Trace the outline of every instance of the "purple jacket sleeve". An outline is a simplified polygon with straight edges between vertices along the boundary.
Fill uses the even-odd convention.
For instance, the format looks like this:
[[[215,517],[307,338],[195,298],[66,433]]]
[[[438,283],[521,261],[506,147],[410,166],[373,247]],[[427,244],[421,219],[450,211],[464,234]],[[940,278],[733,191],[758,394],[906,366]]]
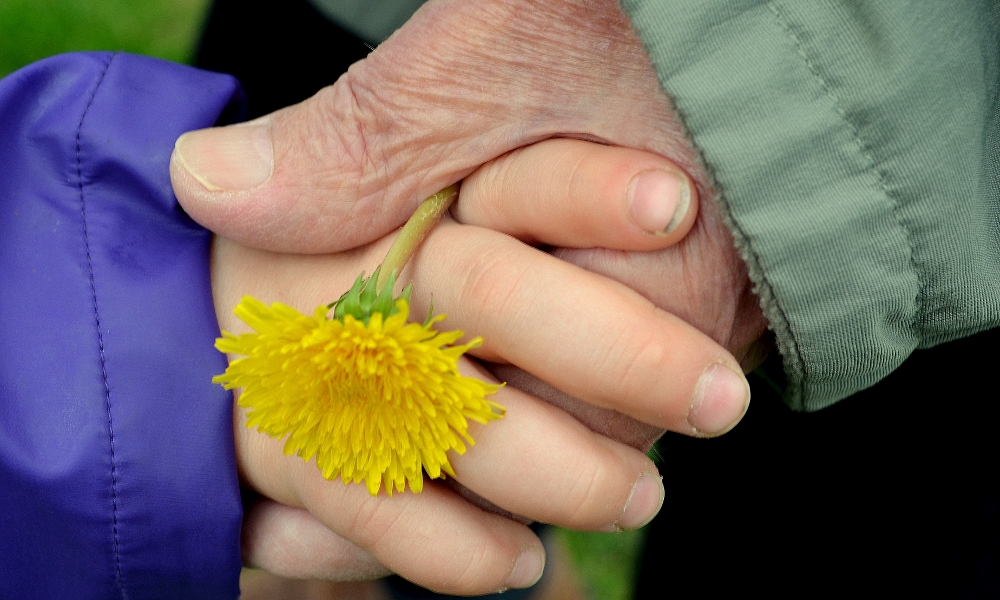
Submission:
[[[212,303],[208,265],[210,235],[180,211],[171,189],[167,166],[174,141],[182,132],[212,125],[242,97],[235,79],[145,57],[105,53],[62,55],[36,63],[0,80],[0,532],[0,598],[235,598],[238,594],[241,509],[233,446],[231,396],[209,380],[225,369],[225,358],[212,347],[219,330]]]

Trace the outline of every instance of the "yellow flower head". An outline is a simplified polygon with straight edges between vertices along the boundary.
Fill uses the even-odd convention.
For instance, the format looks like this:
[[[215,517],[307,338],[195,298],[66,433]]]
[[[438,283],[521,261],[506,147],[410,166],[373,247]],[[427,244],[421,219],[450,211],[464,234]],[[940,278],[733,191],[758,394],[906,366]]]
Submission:
[[[224,332],[215,345],[220,351],[245,356],[232,361],[225,373],[212,379],[229,389],[243,387],[238,404],[248,410],[248,425],[279,439],[286,437],[285,454],[297,454],[307,461],[314,457],[325,478],[339,476],[345,483],[366,481],[369,492],[375,496],[384,482],[387,492],[403,491],[407,481],[413,492],[421,492],[423,469],[433,478],[442,477],[442,472],[455,475],[445,453],[451,449],[461,454],[473,441],[468,432],[468,419],[483,423],[502,417],[505,409],[485,398],[501,387],[458,374],[457,361],[464,352],[482,343],[479,337],[464,345],[451,345],[463,335],[461,331],[437,332],[432,325],[445,317],[428,318],[423,324],[409,323],[408,289],[402,297],[392,298],[392,277],[386,295],[369,292],[378,276],[371,277],[372,285],[361,279],[336,304],[319,306],[311,317],[278,302],[268,306],[247,295],[233,311],[256,332],[237,336]],[[333,318],[326,316],[333,305],[337,307]]]

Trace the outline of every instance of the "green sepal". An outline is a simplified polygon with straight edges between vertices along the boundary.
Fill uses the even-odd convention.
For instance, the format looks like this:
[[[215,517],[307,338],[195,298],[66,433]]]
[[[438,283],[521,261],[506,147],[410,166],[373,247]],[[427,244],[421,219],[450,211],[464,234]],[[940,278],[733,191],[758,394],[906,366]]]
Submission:
[[[395,312],[395,304],[392,292],[396,278],[396,272],[391,272],[382,289],[376,296],[373,288],[372,293],[373,299],[369,307],[368,315],[378,312],[387,317]],[[373,274],[371,278],[373,282],[378,280],[380,268],[379,266]],[[370,287],[374,288],[376,284],[372,283]]]
[[[375,289],[381,267],[377,267],[370,278],[364,282],[359,295],[360,314],[364,315],[368,315],[372,314],[372,307],[378,297],[377,290]]]
[[[430,304],[427,316],[423,324],[424,327],[426,327],[430,324],[433,319],[434,314],[433,311],[433,297],[430,298]]]
[[[360,296],[361,288],[367,284],[367,280],[364,277],[364,271],[357,278],[351,288],[341,296],[338,300],[331,304],[334,309],[334,318],[338,319],[342,321],[346,314],[350,314],[356,318],[359,318],[360,312]]]
[[[405,299],[408,305],[412,304],[411,298],[412,288],[412,284],[408,284],[402,291],[400,295],[397,298]]]
[[[363,271],[358,277],[350,289],[336,301],[327,306],[334,309],[334,318],[343,321],[347,314],[367,325],[374,313],[381,313],[385,319],[399,312],[395,305],[397,299],[403,298],[410,302],[412,285],[408,285],[397,298],[393,296],[393,290],[396,278],[395,270],[391,273],[381,290],[377,291],[376,286],[381,267],[374,271],[371,277],[365,279]]]

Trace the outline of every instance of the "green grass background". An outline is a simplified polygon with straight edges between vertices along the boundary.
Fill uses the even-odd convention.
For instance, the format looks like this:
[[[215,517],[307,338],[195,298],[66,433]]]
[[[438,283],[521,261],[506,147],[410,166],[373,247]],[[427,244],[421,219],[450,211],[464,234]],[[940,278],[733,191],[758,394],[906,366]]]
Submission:
[[[0,0],[0,77],[41,58],[65,52],[84,50],[121,50],[160,57],[179,62],[190,61],[208,4],[207,0]]]
[[[556,533],[564,540],[581,582],[591,600],[627,600],[631,598],[646,531],[642,530],[614,534],[571,531],[559,529]]]
[[[205,0],[0,0],[0,77],[41,58],[65,52],[85,50],[118,50],[154,56],[179,62],[191,62],[209,3]],[[583,584],[592,600],[627,600],[630,596],[643,537],[642,531],[613,534],[588,533],[559,530],[557,534],[568,549]]]

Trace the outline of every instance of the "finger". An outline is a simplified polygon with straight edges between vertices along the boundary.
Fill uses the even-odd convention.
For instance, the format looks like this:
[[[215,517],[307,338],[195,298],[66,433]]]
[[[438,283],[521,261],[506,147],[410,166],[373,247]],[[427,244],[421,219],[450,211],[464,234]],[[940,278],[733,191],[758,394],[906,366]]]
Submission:
[[[512,362],[556,388],[596,406],[615,409],[651,425],[691,435],[717,435],[729,430],[741,419],[749,403],[749,387],[735,358],[715,341],[682,320],[663,311],[627,287],[557,259],[501,234],[444,220],[426,240],[411,266],[416,314],[423,314],[433,294],[434,310],[449,315],[444,325],[484,337],[484,346],[472,352],[487,360]]]
[[[484,367],[498,380],[556,407],[568,414],[594,432],[647,454],[655,443],[664,433],[663,429],[643,422],[610,408],[601,408],[575,398],[549,385],[523,370],[510,364],[484,363]]]
[[[171,159],[171,177],[178,200],[194,219],[217,233],[248,245],[282,251],[321,252],[352,248],[381,237],[403,223],[421,200],[466,176],[480,165],[518,147],[565,133],[647,150],[669,157],[689,171],[698,160],[684,137],[641,44],[616,2],[494,0],[472,3],[459,0],[440,0],[426,4],[405,26],[331,86],[302,103],[247,124],[199,131],[180,137]]]
[[[369,554],[351,542],[332,532],[306,510],[283,505],[262,497],[249,507],[244,514],[242,533],[242,555],[245,566],[263,569],[275,575],[293,579],[309,579],[329,581],[360,581],[383,577],[391,573]]]
[[[507,385],[491,398],[506,408],[505,418],[487,425],[470,424],[470,433],[476,443],[463,454],[449,453],[459,483],[501,509],[533,520],[579,530],[616,531],[636,529],[648,523],[658,512],[664,497],[663,485],[655,466],[642,452],[593,432],[564,411]],[[468,374],[491,381],[489,374],[467,365]]]
[[[484,337],[484,346],[472,351],[483,360],[514,363],[552,386],[587,403],[621,412],[648,424],[689,435],[712,436],[727,432],[741,419],[749,403],[749,387],[736,359],[724,348],[688,323],[659,309],[627,287],[531,248],[504,234],[456,223],[445,217],[425,241],[400,279],[414,282],[413,314],[425,314],[432,299],[437,313],[449,315],[443,326]],[[213,291],[222,328],[238,334],[247,327],[231,315],[231,307],[246,293],[306,310],[343,293],[363,267],[369,274],[385,254],[392,236],[357,251],[325,256],[285,255],[247,249],[217,238],[212,263],[229,263],[227,270],[213,268]]]
[[[345,582],[283,578],[260,569],[247,568],[241,571],[239,581],[240,591],[239,600],[337,600],[341,599],[360,600],[381,600],[385,598],[382,582],[377,580]]]
[[[598,247],[639,251],[657,250],[675,244],[688,233],[697,215],[697,192],[686,174],[663,157],[645,152],[568,139],[552,139],[513,151],[481,167],[463,181],[460,198],[451,211],[457,221],[505,232],[527,242],[579,248]]]
[[[283,453],[283,442],[246,428],[241,417],[236,428],[237,457],[242,476],[248,485],[280,503],[305,509],[327,528],[366,551],[380,563],[410,581],[439,592],[466,595],[489,593],[503,589],[528,587],[540,578],[544,564],[544,550],[539,539],[525,526],[504,517],[482,511],[452,492],[432,482],[426,482],[421,493],[397,493],[390,497],[383,492],[373,497],[364,485],[324,479],[315,464]]]

